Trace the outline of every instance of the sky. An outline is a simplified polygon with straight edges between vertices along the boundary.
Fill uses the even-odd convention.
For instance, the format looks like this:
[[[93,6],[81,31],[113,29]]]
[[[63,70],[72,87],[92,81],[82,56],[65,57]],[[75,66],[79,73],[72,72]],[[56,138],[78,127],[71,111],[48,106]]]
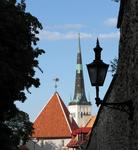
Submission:
[[[66,105],[70,102],[74,95],[76,65],[78,45],[78,33],[80,33],[81,43],[81,47],[83,67],[83,71],[85,86],[85,90],[87,98],[92,104],[92,115],[96,114],[98,110],[97,106],[95,104],[95,88],[91,86],[86,65],[92,62],[94,58],[94,54],[93,49],[96,45],[96,40],[98,36],[100,45],[103,49],[102,54],[102,60],[106,63],[110,64],[113,59],[118,56],[119,34],[119,29],[116,28],[117,18],[118,16],[119,4],[111,0],[45,0],[26,0],[26,11],[37,17],[42,24],[43,28],[39,35],[40,40],[36,46],[45,50],[45,54],[39,57],[39,65],[43,71],[43,74],[36,68],[36,75],[40,80],[41,84],[39,88],[32,87],[30,90],[31,94],[27,93],[27,99],[24,103],[18,102],[16,103],[18,108],[28,113],[32,122],[33,122],[42,109],[48,102],[51,97],[55,91],[55,84],[54,79],[59,77],[59,81],[57,84],[57,90]],[[102,100],[107,90],[112,79],[112,75],[110,71],[108,73],[103,87],[100,87],[100,96]]]

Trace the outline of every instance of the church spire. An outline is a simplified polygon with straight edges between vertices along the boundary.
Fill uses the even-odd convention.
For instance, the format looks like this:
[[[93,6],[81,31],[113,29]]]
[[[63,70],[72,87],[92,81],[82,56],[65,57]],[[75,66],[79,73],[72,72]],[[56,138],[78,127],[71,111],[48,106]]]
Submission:
[[[81,51],[80,36],[80,34],[78,34],[78,44],[77,59],[76,72],[75,87],[74,96],[73,101],[71,101],[69,105],[75,104],[82,105],[89,105],[90,103],[89,101],[88,103],[85,93],[84,83],[83,72],[82,60]]]
[[[81,49],[80,38],[80,33],[78,33],[78,53],[81,53]]]

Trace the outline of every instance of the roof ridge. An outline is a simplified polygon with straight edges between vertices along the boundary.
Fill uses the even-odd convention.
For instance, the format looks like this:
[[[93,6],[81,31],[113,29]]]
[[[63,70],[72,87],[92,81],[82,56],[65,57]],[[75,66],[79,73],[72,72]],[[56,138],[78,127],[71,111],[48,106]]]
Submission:
[[[53,138],[64,137],[66,138],[71,137],[72,130],[78,127],[74,119],[73,122],[71,122],[69,116],[70,118],[70,113],[68,109],[64,103],[64,102],[60,96],[58,92],[55,92],[48,102],[43,108],[40,112],[40,113],[33,124],[33,126],[35,129],[34,133],[32,136],[32,137],[45,138],[49,138],[49,137]]]
[[[39,116],[43,111],[44,109],[49,103],[52,98],[57,92],[55,92],[48,100],[47,102],[42,108],[36,117],[33,122],[35,122]]]
[[[61,103],[62,99],[60,97],[58,93],[57,92],[59,103],[63,112],[65,119],[69,128],[70,132],[72,132],[71,127],[69,121],[67,117],[67,113],[66,115],[64,108],[66,107],[63,108],[63,103]]]

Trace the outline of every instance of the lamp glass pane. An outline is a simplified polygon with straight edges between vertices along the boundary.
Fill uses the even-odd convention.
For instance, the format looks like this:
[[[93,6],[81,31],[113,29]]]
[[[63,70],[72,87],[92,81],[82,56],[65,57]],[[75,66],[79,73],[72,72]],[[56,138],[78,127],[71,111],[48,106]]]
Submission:
[[[94,64],[91,68],[91,66],[88,66],[88,70],[89,76],[91,83],[92,86],[96,86],[97,82],[97,68]]]
[[[108,65],[106,64],[101,64],[98,68],[98,78],[97,83],[98,81],[98,86],[103,86],[103,85],[106,75],[108,67]]]

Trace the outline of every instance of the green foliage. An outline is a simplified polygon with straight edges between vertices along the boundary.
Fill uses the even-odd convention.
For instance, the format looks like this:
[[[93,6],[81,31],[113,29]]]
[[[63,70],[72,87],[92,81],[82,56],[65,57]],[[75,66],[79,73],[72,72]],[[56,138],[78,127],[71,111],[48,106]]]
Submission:
[[[112,74],[112,76],[116,73],[118,61],[119,60],[115,57],[113,60],[112,62],[111,60],[111,70],[110,70]]]
[[[11,130],[10,137],[12,139],[12,143],[17,146],[20,144],[24,144],[28,141],[30,136],[32,135],[33,129],[32,125],[34,125],[29,121],[29,117],[28,114],[22,111],[18,111],[14,117],[9,120],[4,122],[5,125]]]
[[[18,150],[18,149],[17,145],[14,145],[11,138],[10,139],[11,131],[7,126],[0,122],[0,149],[3,150]]]
[[[23,102],[26,98],[24,91],[25,89],[28,90],[32,85],[37,88],[40,84],[39,79],[34,77],[35,73],[34,67],[35,69],[35,67],[39,68],[39,64],[37,59],[39,55],[40,55],[45,52],[43,50],[38,48],[39,47],[34,48],[39,40],[40,39],[36,36],[39,32],[39,29],[43,29],[41,24],[36,17],[33,16],[29,13],[25,12],[26,4],[25,6],[25,1],[23,0],[19,3],[16,2],[16,0],[0,0],[0,69],[1,67],[0,76],[0,92],[1,90],[0,99],[0,104],[2,103],[1,107],[6,110],[13,108],[13,105],[14,101],[18,100]]]

